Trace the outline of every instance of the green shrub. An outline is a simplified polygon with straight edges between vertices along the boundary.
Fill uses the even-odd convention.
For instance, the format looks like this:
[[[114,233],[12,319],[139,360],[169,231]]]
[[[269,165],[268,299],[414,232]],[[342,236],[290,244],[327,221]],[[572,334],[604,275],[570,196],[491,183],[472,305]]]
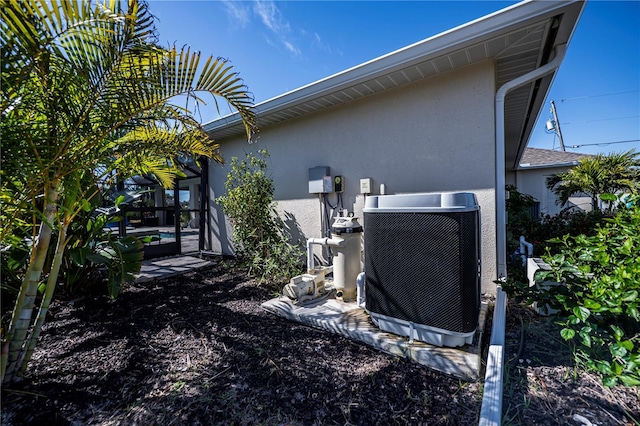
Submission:
[[[504,288],[507,293],[519,300],[535,301],[560,310],[559,322],[563,327],[561,334],[564,339],[575,341],[575,357],[588,368],[601,374],[606,385],[614,385],[620,382],[627,385],[640,385],[640,225],[640,198],[635,197],[626,208],[623,204],[614,217],[604,219],[603,224],[596,227],[594,235],[567,236],[553,240],[560,247],[557,254],[548,254],[542,258],[550,266],[550,270],[536,273],[536,287],[530,287],[524,282],[509,281]],[[556,286],[540,286],[545,280],[563,284]]]
[[[228,174],[225,184],[226,194],[216,199],[232,224],[236,255],[249,269],[250,274],[268,282],[282,282],[302,272],[304,253],[300,247],[289,242],[290,238],[284,231],[284,223],[275,211],[273,197],[275,188],[273,181],[266,173],[268,153],[265,149],[258,151],[257,155],[246,154],[244,161],[233,156],[231,163],[231,170]]]
[[[538,222],[531,236],[531,241],[534,245],[534,255],[543,255],[548,249],[553,253],[558,253],[559,246],[551,241],[566,235],[573,235],[571,236],[584,235],[591,236],[595,234],[598,225],[603,223],[605,219],[613,217],[613,214],[604,212],[600,210],[595,210],[587,212],[574,207],[561,210],[557,215],[553,216],[547,215],[543,215],[541,221]]]
[[[594,235],[598,225],[602,223],[605,219],[614,215],[610,212],[605,212],[598,210],[587,212],[574,207],[562,209],[557,215],[552,216],[547,214],[535,217],[532,213],[532,208],[537,202],[531,195],[520,193],[515,186],[507,185],[506,189],[509,193],[509,197],[506,203],[508,221],[506,227],[507,252],[512,254],[508,264],[508,276],[520,281],[526,280],[526,266],[522,264],[518,251],[520,236],[524,236],[527,241],[533,244],[533,255],[539,257],[548,252],[552,254],[558,253],[561,245],[551,242],[565,235]]]
[[[507,185],[506,189],[509,195],[506,201],[507,219],[507,249],[510,254],[519,248],[519,237],[524,235],[527,241],[532,241],[532,234],[537,233],[540,218],[532,216],[532,207],[536,204],[536,200],[532,196],[519,192],[515,186]]]

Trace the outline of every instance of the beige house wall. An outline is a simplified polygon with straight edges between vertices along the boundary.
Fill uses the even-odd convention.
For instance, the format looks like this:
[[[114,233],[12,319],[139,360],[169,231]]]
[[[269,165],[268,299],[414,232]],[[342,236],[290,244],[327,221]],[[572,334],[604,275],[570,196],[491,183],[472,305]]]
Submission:
[[[559,167],[545,167],[526,169],[521,169],[511,174],[506,183],[514,185],[522,193],[530,195],[536,199],[540,204],[540,213],[545,215],[556,216],[562,209],[570,207],[577,208],[588,212],[592,209],[590,197],[579,197],[581,196],[570,197],[568,202],[564,207],[557,203],[558,197],[546,187],[546,178],[555,174],[568,171],[571,167],[563,166]]]
[[[270,152],[269,171],[275,183],[278,208],[295,238],[321,237],[321,202],[318,194],[308,194],[308,168],[328,165],[332,176],[343,175],[345,182],[344,207],[362,220],[364,196],[360,194],[359,182],[361,178],[373,178],[373,194],[380,194],[380,185],[384,184],[387,194],[430,192],[470,191],[475,193],[481,206],[483,291],[495,292],[496,269],[494,123],[495,68],[492,60],[470,66],[415,83],[273,126],[260,129],[260,142],[249,146],[244,137],[220,141],[222,154],[227,161],[225,165],[212,164],[210,170],[210,200],[222,194],[231,158],[264,148]],[[214,202],[211,207],[212,251],[232,253],[231,228]],[[328,194],[332,205],[338,200],[336,194]]]

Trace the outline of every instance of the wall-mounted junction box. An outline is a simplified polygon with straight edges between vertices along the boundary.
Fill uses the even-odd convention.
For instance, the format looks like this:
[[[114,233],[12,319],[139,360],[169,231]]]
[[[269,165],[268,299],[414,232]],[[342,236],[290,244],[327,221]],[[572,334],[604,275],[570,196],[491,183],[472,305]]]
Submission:
[[[362,178],[364,179],[360,179],[360,193],[363,194],[371,194],[373,185],[372,180],[371,178]]]
[[[332,185],[332,180],[330,176],[330,168],[326,166],[317,166],[319,167],[310,168],[308,171],[309,175],[309,179],[308,183],[309,187],[309,193],[326,193],[332,191],[328,191]]]

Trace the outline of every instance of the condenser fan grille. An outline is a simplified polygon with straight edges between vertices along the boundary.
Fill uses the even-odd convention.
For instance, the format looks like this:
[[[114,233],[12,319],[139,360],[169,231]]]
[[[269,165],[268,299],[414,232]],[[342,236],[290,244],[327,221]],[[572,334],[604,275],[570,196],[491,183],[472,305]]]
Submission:
[[[478,211],[446,213],[365,213],[365,249],[366,305],[368,311],[415,323],[461,333],[475,330],[480,309]]]

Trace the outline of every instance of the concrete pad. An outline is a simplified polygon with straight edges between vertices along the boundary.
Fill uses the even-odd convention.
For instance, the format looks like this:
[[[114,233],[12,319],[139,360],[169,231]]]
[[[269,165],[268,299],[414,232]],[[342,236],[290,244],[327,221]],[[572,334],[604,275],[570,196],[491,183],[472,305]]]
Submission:
[[[192,256],[176,256],[173,257],[153,259],[144,261],[139,274],[136,279],[136,282],[143,282],[175,276],[194,270],[209,266],[215,263]]]
[[[481,344],[488,308],[487,303],[482,303],[480,311],[478,328],[473,340],[473,344],[457,348],[439,347],[416,341],[410,345],[408,338],[381,331],[373,324],[369,315],[354,302],[347,303],[332,299],[328,299],[304,305],[296,305],[289,298],[281,297],[263,303],[261,307],[266,311],[287,319],[343,336],[389,354],[405,358],[432,369],[466,381],[474,381],[480,379],[481,359]]]

